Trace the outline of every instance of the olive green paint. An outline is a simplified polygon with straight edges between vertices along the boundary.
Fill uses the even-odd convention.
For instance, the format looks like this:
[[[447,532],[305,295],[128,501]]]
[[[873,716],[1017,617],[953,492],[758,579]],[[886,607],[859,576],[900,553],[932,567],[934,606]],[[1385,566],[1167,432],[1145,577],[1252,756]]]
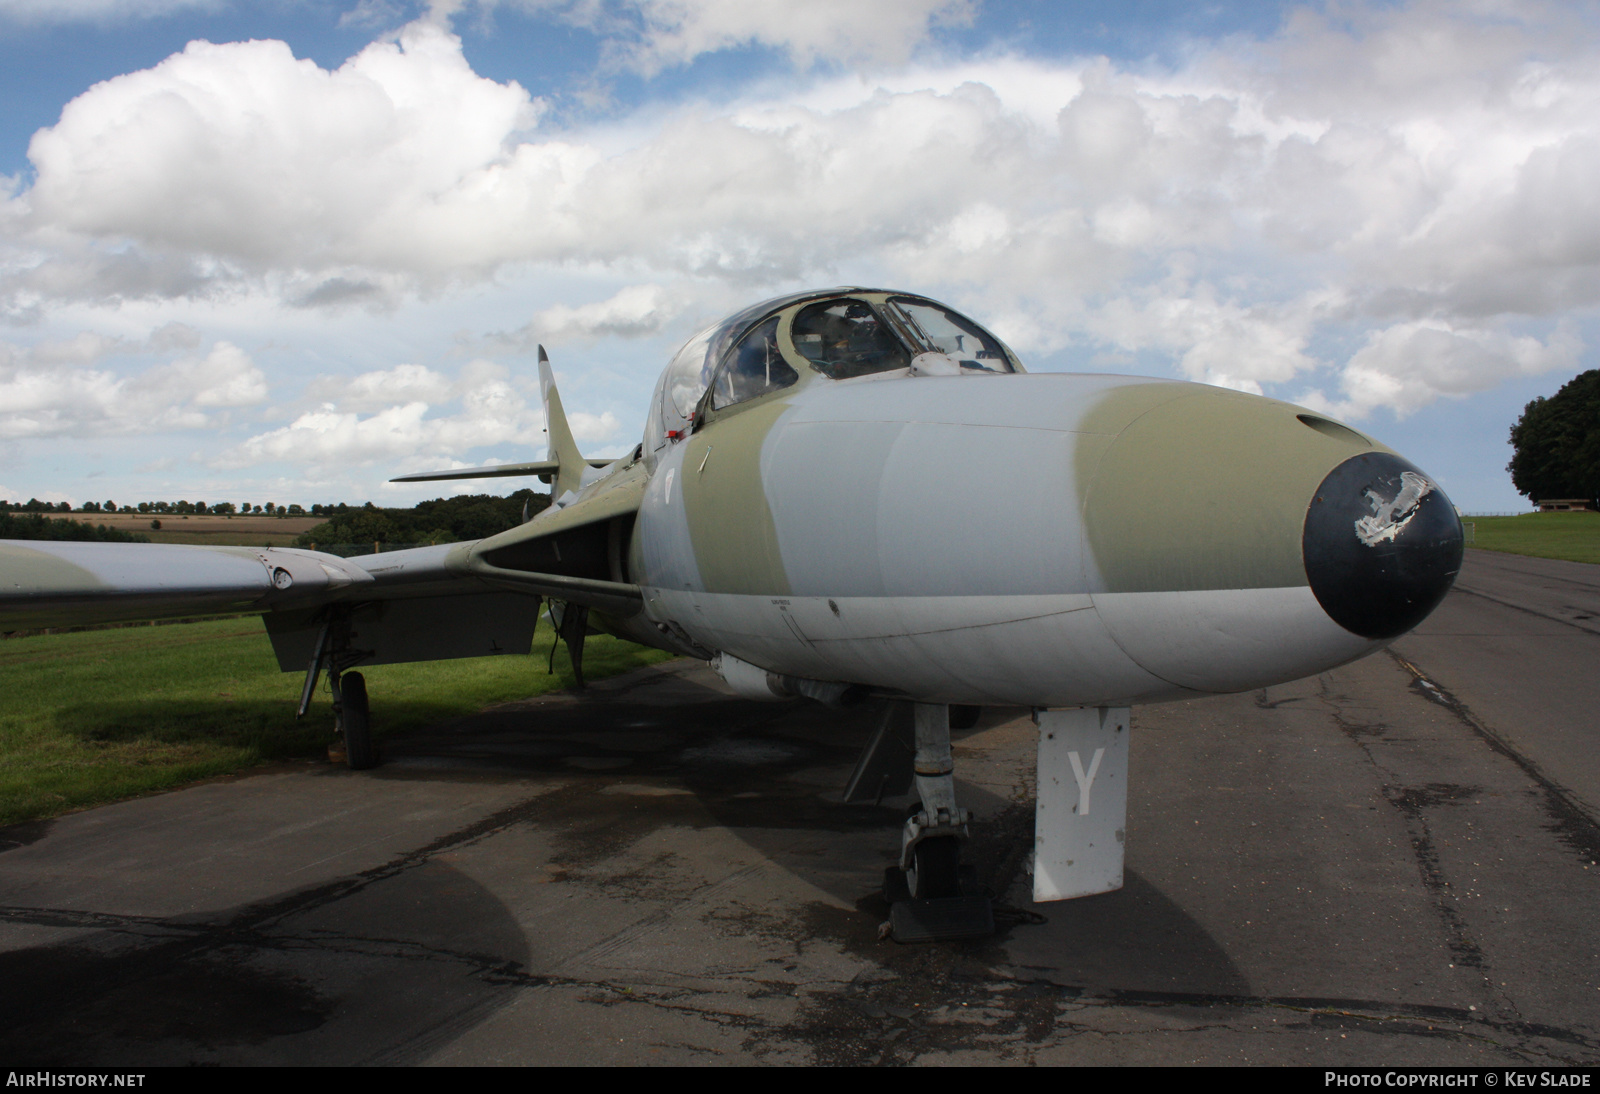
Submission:
[[[1322,431],[1299,421],[1303,408],[1223,389],[1193,385],[1139,385],[1112,393],[1084,418],[1101,433],[1124,422],[1115,440],[1094,465],[1085,505],[1086,535],[1107,592],[1132,592],[1293,587],[1307,584],[1300,546],[1305,515],[1317,486],[1333,468],[1354,454],[1379,448],[1352,431]],[[1218,478],[1217,468],[1232,468],[1227,478]]]
[[[481,556],[491,554],[506,547],[539,539],[598,522],[632,514],[638,510],[649,481],[648,471],[642,461],[624,467],[593,484],[580,499],[562,508],[549,508],[531,521],[482,540],[474,553]]]
[[[788,408],[789,398],[778,396],[756,400],[719,413],[689,437],[681,470],[684,505],[700,577],[706,592],[787,595],[790,590],[761,476],[761,447],[774,422]]]
[[[0,560],[12,590],[45,593],[64,593],[113,588],[91,571],[42,551],[14,544],[2,544],[0,548]]]

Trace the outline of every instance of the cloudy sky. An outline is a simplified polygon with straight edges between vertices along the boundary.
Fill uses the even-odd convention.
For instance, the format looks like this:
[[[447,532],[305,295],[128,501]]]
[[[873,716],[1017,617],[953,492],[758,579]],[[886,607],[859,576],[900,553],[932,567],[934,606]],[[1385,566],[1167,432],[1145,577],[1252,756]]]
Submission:
[[[1600,17],[1592,5],[1475,0],[1399,3],[1031,2],[1020,0],[456,0],[0,0],[0,499],[410,502],[440,493],[383,481],[425,468],[544,457],[532,349],[547,344],[585,453],[618,454],[635,444],[654,377],[678,344],[706,322],[762,297],[817,284],[879,284],[923,292],[963,307],[1007,339],[1033,370],[1117,371],[1188,378],[1286,398],[1358,423],[1432,472],[1467,510],[1520,509],[1505,472],[1507,430],[1525,403],[1600,362]]]

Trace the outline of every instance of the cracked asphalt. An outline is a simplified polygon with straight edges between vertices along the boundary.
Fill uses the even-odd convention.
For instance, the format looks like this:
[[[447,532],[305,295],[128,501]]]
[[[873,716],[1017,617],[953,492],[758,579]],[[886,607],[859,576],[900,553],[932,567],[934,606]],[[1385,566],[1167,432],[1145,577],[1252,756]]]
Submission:
[[[501,706],[390,747],[383,767],[360,775],[330,766],[283,767],[0,832],[0,1060],[12,1066],[210,1064],[998,1063],[1593,1064],[1600,1062],[1600,811],[1600,753],[1592,747],[1600,658],[1600,568],[1470,552],[1459,587],[1424,627],[1382,655],[1267,691],[1134,710],[1126,887],[1118,893],[1038,907],[1028,901],[1034,731],[1025,711],[991,710],[955,747],[962,796],[981,817],[966,855],[1001,902],[994,939],[923,947],[880,941],[882,869],[893,859],[904,800],[845,807],[837,799],[872,714],[736,700],[698,663],[672,662],[570,694]]]

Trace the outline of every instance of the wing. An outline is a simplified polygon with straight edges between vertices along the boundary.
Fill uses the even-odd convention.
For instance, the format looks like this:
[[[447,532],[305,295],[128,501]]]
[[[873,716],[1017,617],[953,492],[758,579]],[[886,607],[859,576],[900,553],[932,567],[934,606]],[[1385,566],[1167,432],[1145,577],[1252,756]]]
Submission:
[[[637,451],[600,473],[578,455],[546,365],[542,370],[552,434],[553,474],[575,488],[564,505],[550,508],[526,524],[483,540],[349,558],[299,549],[44,541],[0,541],[0,631],[229,613],[262,613],[284,670],[302,670],[325,622],[337,614],[357,626],[365,664],[436,659],[528,651],[540,598],[558,599],[623,621],[640,612],[640,588],[623,580],[625,549],[648,476]],[[436,475],[466,478],[466,470]],[[563,474],[559,459],[573,468]]]
[[[541,597],[551,597],[625,618],[640,610],[638,586],[587,576],[597,564],[583,556],[587,543],[598,540],[598,565],[604,566],[608,515],[617,513],[615,506],[580,510],[534,535],[530,525],[488,540],[399,551],[347,559],[314,551],[141,544],[0,541],[0,631],[235,613],[263,614],[284,670],[303,669],[322,622],[335,609],[358,620],[367,664],[440,659],[506,652],[528,652]],[[558,552],[568,560],[565,573],[535,572],[528,562]],[[585,527],[591,515],[603,526]]]
[[[196,614],[263,611],[304,606],[340,598],[353,587],[375,585],[375,577],[355,561],[315,552],[286,549],[43,541],[0,541],[0,629],[11,630],[166,618]]]

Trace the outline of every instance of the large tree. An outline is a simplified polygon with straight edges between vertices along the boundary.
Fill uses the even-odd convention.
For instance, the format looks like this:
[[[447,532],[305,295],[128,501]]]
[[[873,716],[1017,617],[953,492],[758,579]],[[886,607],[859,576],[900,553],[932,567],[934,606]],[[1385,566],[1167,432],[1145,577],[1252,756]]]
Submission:
[[[1600,507],[1600,368],[1581,373],[1549,398],[1538,398],[1529,403],[1509,434],[1515,452],[1507,468],[1518,491],[1534,501],[1555,498],[1587,499],[1592,507]]]

